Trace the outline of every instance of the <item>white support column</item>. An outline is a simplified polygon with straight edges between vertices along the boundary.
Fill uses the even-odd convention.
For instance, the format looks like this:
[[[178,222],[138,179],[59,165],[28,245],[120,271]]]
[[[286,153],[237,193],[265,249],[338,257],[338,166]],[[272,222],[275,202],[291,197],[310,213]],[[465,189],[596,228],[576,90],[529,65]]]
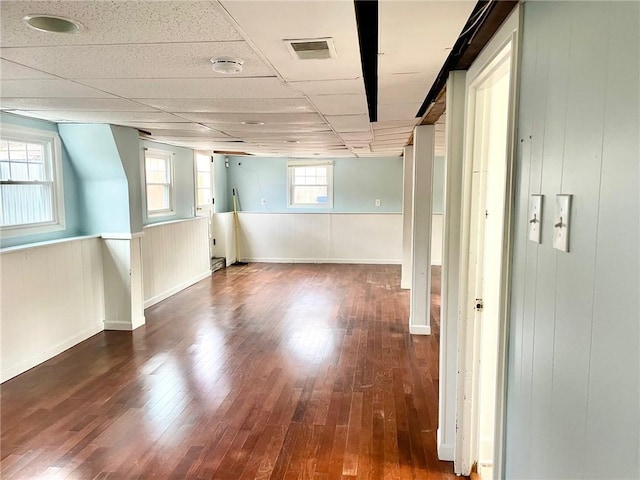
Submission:
[[[414,157],[413,150],[413,146],[405,146],[403,154],[403,208],[402,212],[403,226],[401,284],[402,289],[411,289],[412,265],[412,230],[413,212],[412,208],[413,196],[413,161]]]
[[[412,276],[410,310],[410,333],[427,335],[431,333],[430,323],[431,257],[431,247],[432,197],[432,179],[435,139],[435,125],[420,125],[414,129],[413,209],[412,268]]]
[[[440,352],[439,395],[439,412],[437,436],[437,445],[439,460],[454,461],[456,426],[456,396],[459,275],[462,199],[463,167],[463,150],[466,71],[452,71],[449,76],[446,95],[446,146],[443,256],[441,290]]]
[[[103,235],[103,246],[102,250],[105,300],[105,317],[104,326],[105,330],[119,330],[132,331],[145,323],[144,310],[144,300],[142,279],[141,243],[140,234]]]

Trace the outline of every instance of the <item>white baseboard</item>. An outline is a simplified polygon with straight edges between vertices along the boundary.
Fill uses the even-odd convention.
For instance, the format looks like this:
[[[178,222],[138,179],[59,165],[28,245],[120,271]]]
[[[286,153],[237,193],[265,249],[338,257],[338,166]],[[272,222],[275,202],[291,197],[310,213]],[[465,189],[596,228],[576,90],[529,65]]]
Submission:
[[[104,330],[128,331],[133,331],[131,322],[123,321],[106,321],[105,319],[104,326]]]
[[[419,335],[429,335],[431,334],[431,330],[430,325],[411,325],[411,323],[409,328],[410,334]]]
[[[315,264],[387,264],[400,265],[401,261],[398,259],[355,259],[333,258],[260,258],[250,257],[248,258],[242,258],[241,262],[268,263],[273,263],[292,264],[296,263]]]
[[[441,444],[441,432],[439,428],[437,431],[437,447],[438,459],[442,461],[454,461],[454,444]]]
[[[144,308],[147,308],[167,298],[192,285],[212,275],[211,269],[206,271],[180,284],[144,301]]]
[[[4,382],[52,358],[83,341],[99,333],[104,329],[101,323],[95,325],[64,341],[38,354],[5,369],[3,369],[0,375],[0,382]]]

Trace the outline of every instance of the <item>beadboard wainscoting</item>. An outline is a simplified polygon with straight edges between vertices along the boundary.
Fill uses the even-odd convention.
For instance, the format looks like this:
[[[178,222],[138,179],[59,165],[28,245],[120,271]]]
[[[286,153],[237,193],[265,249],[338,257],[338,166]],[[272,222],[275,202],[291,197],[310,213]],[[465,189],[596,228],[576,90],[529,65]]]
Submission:
[[[81,237],[35,245],[5,249],[1,254],[1,355],[1,381],[3,382],[24,372],[103,330],[105,312],[101,239],[97,237]]]
[[[148,307],[211,275],[210,262],[209,233],[208,217],[196,217],[194,218],[144,226],[144,234],[141,238],[142,244],[142,260],[144,295],[144,308]]]
[[[307,213],[259,213],[239,212],[240,255],[242,260],[253,262],[298,263],[343,263],[366,264],[400,264],[402,252],[402,217],[401,213],[375,214]],[[441,263],[441,217],[439,223],[434,224],[434,253],[434,264]]]
[[[226,259],[226,264],[229,265],[236,262],[234,227],[234,216],[233,212],[225,212],[212,215],[212,235],[214,240],[213,253],[213,257],[222,257]]]

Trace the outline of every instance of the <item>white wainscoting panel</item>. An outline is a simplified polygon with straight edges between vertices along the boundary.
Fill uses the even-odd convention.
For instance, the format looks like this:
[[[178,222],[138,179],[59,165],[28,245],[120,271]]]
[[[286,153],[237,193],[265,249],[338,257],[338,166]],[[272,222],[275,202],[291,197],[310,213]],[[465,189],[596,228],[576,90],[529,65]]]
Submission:
[[[105,310],[101,245],[101,238],[87,237],[6,251],[1,253],[1,355],[1,382],[5,381],[47,360],[103,330]]]
[[[148,307],[211,275],[210,260],[208,221],[207,217],[197,217],[190,219],[145,226],[144,235],[141,239],[142,247],[142,262],[144,293],[144,308]]]
[[[400,214],[358,214],[250,213],[240,212],[239,217],[242,260],[260,262],[303,263],[400,263],[402,234],[402,218]]]
[[[294,263],[329,263],[400,264],[402,255],[402,217],[401,213],[373,214],[354,214],[330,213],[326,214],[284,213],[259,213],[239,212],[242,260],[253,262]],[[432,264],[440,266],[442,258],[442,215],[433,215]],[[233,235],[232,219],[230,231]],[[229,242],[233,243],[233,236]]]
[[[212,215],[212,236],[215,240],[216,244],[213,248],[213,255],[216,257],[224,257],[226,260],[226,264],[229,265],[236,261],[236,256],[234,238],[234,219],[233,212],[227,212],[223,213],[217,213]]]

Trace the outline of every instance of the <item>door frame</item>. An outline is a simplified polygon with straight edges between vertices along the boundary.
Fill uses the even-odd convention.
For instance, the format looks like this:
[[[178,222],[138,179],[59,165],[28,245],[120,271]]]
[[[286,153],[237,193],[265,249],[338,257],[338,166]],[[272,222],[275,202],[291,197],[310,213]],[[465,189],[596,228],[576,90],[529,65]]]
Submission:
[[[478,398],[475,388],[479,372],[477,365],[476,334],[472,305],[469,297],[470,287],[477,279],[469,277],[473,269],[469,264],[469,253],[472,240],[472,192],[474,132],[474,119],[476,112],[476,90],[506,46],[511,44],[510,63],[510,86],[508,114],[505,190],[504,228],[502,242],[502,258],[500,276],[500,294],[496,389],[496,403],[493,476],[498,479],[504,477],[504,444],[506,379],[508,336],[508,317],[510,294],[511,256],[511,238],[513,234],[512,212],[513,208],[516,141],[516,128],[519,69],[521,20],[522,10],[518,5],[467,71],[465,119],[462,216],[461,235],[461,253],[460,264],[458,350],[458,370],[456,382],[456,438],[454,468],[457,474],[469,475],[477,458],[477,427],[474,414],[477,408]]]

